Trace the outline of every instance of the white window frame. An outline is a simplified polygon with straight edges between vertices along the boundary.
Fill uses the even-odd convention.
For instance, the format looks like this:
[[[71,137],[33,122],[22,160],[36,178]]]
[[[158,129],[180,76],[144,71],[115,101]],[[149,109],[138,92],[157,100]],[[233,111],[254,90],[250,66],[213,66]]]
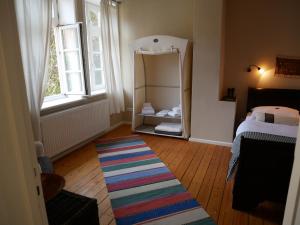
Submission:
[[[54,35],[56,51],[57,61],[58,72],[59,76],[60,86],[61,93],[59,94],[47,96],[45,96],[43,102],[49,102],[68,97],[63,93],[62,85],[61,83],[62,79],[61,74],[59,70],[60,67],[59,62],[59,58],[58,39],[58,27],[57,29],[58,23],[58,15],[57,0],[52,0],[52,27]]]
[[[68,95],[85,95],[86,93],[86,89],[85,82],[83,65],[82,52],[81,40],[80,29],[80,22],[75,24],[62,26],[58,27],[58,46],[59,44],[58,51],[59,71],[61,84],[62,92],[63,94]],[[67,29],[74,29],[76,30],[77,38],[77,44],[78,48],[70,49],[65,49],[63,45],[63,31]],[[64,53],[67,52],[72,52],[74,51],[78,52],[79,60],[79,69],[77,70],[67,70],[65,66],[65,62]],[[80,73],[80,78],[82,87],[82,91],[69,91],[67,79],[67,73],[74,73]]]
[[[97,27],[90,25],[89,21],[88,20],[88,14],[89,7],[93,7],[100,11],[100,6],[94,2],[90,0],[85,0],[83,4],[84,4],[84,20],[86,35],[85,34],[87,51],[85,54],[87,61],[87,69],[89,76],[90,77],[88,77],[90,90],[89,91],[91,95],[96,95],[102,93],[104,93],[106,89],[106,84],[104,72],[103,67],[103,55],[102,50],[101,35],[101,31],[99,26]],[[95,36],[99,36],[100,43],[99,44],[100,49],[96,52],[92,50],[92,37],[94,37]],[[103,81],[101,85],[96,85],[95,82],[95,76],[94,71],[101,71],[102,81]],[[101,61],[100,68],[95,68],[93,55],[99,54],[100,56]],[[97,22],[100,24],[100,21]],[[99,17],[100,19],[100,14]]]
[[[59,24],[57,0],[52,0],[53,4],[52,8],[53,12],[52,19],[52,26],[54,31],[57,59],[59,77],[61,93],[56,95],[46,96],[44,98],[45,105],[50,104],[55,105],[56,100],[58,105],[63,101],[69,101],[74,98],[77,101],[80,96],[84,97],[88,96],[92,96],[104,94],[106,91],[106,84],[105,75],[103,69],[103,58],[100,28],[99,26],[97,31],[100,39],[100,51],[94,52],[92,50],[92,43],[91,26],[87,20],[88,18],[86,14],[87,13],[86,4],[90,4],[98,8],[100,7],[98,0],[82,0],[83,8],[83,24],[79,23],[68,25],[59,26]],[[76,27],[78,43],[79,48],[73,50],[78,50],[80,56],[79,59],[80,66],[80,70],[76,71],[65,71],[65,62],[64,55],[62,31],[69,28],[74,28]],[[81,83],[83,90],[79,92],[72,92],[68,91],[68,86],[66,72],[80,72]],[[92,69],[99,70],[102,72],[101,75],[103,81],[101,85],[95,85],[95,75]],[[100,68],[93,68],[93,54],[100,54],[101,61]],[[100,24],[100,21],[97,22]]]
[[[67,96],[61,93],[61,94],[46,96],[45,96],[43,101],[46,102],[48,102],[58,100],[63,98],[67,98]]]
[[[52,27],[55,28],[57,27],[59,23],[58,12],[57,0],[52,0]]]

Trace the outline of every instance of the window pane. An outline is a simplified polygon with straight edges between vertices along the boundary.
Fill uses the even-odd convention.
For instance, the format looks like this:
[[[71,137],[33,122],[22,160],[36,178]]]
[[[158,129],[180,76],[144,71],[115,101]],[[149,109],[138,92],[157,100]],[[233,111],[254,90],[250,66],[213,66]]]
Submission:
[[[96,11],[89,10],[88,15],[88,20],[90,24],[94,26],[98,26],[99,25],[98,21],[99,23],[98,13],[94,12]]]
[[[63,92],[66,94],[85,94],[84,76],[83,72],[82,57],[81,47],[80,32],[80,24],[70,25],[62,26],[58,28],[61,38],[59,38],[60,43],[59,46],[63,48],[59,51],[63,53],[59,55],[62,65],[60,73],[61,77],[63,78],[62,81]]]
[[[101,58],[100,54],[93,54],[93,60],[95,69],[100,69],[101,67]]]
[[[69,29],[65,29],[62,31],[63,41],[63,45],[64,49],[77,49],[78,47],[78,41],[77,32],[76,28],[67,28]]]
[[[102,71],[100,70],[96,70],[95,73],[95,85],[98,85],[96,86],[101,85],[103,84],[102,74]]]
[[[100,38],[98,37],[94,37],[96,36],[92,37],[92,51],[99,52],[100,50]]]
[[[51,29],[49,44],[49,52],[48,71],[48,79],[47,88],[45,92],[45,96],[49,96],[56,95],[61,93],[60,83],[59,76],[57,59],[56,48],[55,38],[53,29]]]
[[[77,51],[69,51],[71,52],[66,52],[64,53],[65,65],[65,69],[66,71],[73,70],[73,71],[75,70],[79,70],[80,68],[79,56],[79,52]]]
[[[97,4],[93,4],[86,0],[85,0],[86,8],[86,12],[87,30],[88,57],[87,58],[89,62],[90,85],[92,94],[97,94],[99,90],[105,89],[105,81],[103,69],[103,57],[101,41],[100,19],[100,6]]]
[[[68,86],[68,90],[69,92],[73,92],[82,91],[83,89],[81,79],[81,73],[66,73]]]

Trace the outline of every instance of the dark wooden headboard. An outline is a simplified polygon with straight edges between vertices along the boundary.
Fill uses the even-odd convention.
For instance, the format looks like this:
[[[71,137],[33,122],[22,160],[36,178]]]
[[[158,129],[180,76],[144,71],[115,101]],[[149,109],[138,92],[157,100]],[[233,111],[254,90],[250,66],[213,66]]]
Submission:
[[[265,89],[253,88],[249,88],[248,91],[247,107],[247,111],[250,112],[252,108],[259,106],[284,106],[296,109],[300,111],[300,90],[290,89]]]

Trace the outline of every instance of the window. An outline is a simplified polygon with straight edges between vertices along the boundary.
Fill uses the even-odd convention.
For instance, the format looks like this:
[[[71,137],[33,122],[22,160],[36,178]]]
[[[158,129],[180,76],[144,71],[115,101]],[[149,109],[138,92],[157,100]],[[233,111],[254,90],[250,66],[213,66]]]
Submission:
[[[79,24],[72,25],[62,26],[58,28],[59,55],[60,63],[60,71],[62,75],[61,81],[63,85],[62,84],[62,89],[64,94],[77,94],[81,95],[85,94],[85,86],[82,57],[82,52],[80,34],[80,29]]]
[[[56,45],[55,40],[54,31],[52,28],[50,34],[49,46],[50,50],[49,48],[48,75],[48,81],[47,88],[45,94],[46,98],[48,96],[53,96],[61,94],[60,82],[58,69],[58,65],[56,49]]]
[[[71,25],[56,27],[54,27],[51,31],[49,47],[48,72],[48,82],[46,91],[45,96],[46,96],[45,101],[49,101],[54,100],[58,98],[68,97],[68,95],[86,95],[84,76],[81,44],[80,33],[80,24]]]
[[[53,1],[53,27],[50,32],[48,70],[48,81],[45,93],[45,98],[44,102],[54,101],[58,99],[74,97],[74,96],[91,95],[102,93],[105,89],[105,84],[103,70],[100,24],[100,9],[99,5],[85,1],[85,23],[76,23],[69,25],[59,25],[56,1]],[[86,68],[84,68],[84,61],[86,61]],[[84,25],[86,29],[81,29]],[[86,46],[81,44],[86,42]],[[86,30],[86,34],[82,31]],[[86,56],[83,54],[87,52]]]
[[[89,69],[91,88],[92,94],[104,88],[105,88],[103,73],[103,66],[102,68],[103,63],[102,52],[101,42],[100,19],[100,7],[97,5],[86,1],[85,13],[86,17],[87,37],[88,52],[89,64]]]

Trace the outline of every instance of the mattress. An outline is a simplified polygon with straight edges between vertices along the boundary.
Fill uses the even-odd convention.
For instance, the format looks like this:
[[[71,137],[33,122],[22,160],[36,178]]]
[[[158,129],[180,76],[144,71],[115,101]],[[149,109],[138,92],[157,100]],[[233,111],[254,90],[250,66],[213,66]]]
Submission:
[[[244,132],[255,132],[269,134],[281,136],[291,137],[296,138],[297,136],[298,130],[298,126],[293,126],[282,124],[269,123],[258,121],[257,121],[253,118],[251,114],[248,114],[248,115],[245,120],[239,126],[236,132],[236,136]]]
[[[281,124],[268,123],[259,121],[257,121],[249,114],[243,122],[239,126],[236,132],[236,136],[233,142],[232,149],[231,147],[232,156],[229,165],[227,177],[228,179],[232,177],[233,171],[237,164],[239,158],[240,150],[241,137],[244,136],[244,137],[259,141],[265,140],[267,141],[287,143],[295,143],[298,131],[298,126],[293,126]]]

